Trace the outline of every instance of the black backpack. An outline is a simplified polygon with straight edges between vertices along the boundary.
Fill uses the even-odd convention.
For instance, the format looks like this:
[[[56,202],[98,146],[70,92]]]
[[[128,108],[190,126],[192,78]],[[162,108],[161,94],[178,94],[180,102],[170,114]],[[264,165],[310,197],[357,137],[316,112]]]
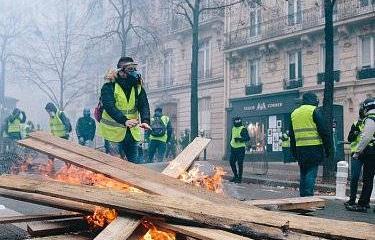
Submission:
[[[65,129],[69,134],[72,130],[72,126],[69,118],[64,114],[65,116],[65,121],[62,121],[63,125],[64,123]],[[59,112],[59,116],[58,116],[60,119],[61,121],[61,117],[60,117],[62,112]]]
[[[151,135],[155,137],[161,137],[165,135],[166,131],[166,127],[161,117],[154,117],[154,118],[151,125]]]

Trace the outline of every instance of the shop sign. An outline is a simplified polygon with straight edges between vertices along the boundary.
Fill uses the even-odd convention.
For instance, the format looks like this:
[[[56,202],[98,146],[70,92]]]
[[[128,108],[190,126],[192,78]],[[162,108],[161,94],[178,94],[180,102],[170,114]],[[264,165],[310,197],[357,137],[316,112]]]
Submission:
[[[274,102],[270,103],[263,102],[255,104],[248,106],[244,106],[244,111],[261,111],[268,110],[272,109],[279,108],[283,107],[283,103],[281,102]]]

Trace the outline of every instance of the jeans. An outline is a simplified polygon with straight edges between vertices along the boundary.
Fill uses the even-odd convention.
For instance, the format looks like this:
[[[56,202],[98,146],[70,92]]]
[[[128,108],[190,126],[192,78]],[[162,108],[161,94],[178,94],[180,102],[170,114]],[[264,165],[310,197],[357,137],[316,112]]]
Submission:
[[[121,142],[113,142],[106,140],[104,141],[105,152],[113,156],[120,155],[121,158],[125,159],[130,162],[137,163],[139,163],[138,152],[138,142],[134,140],[130,132],[131,131],[127,131],[126,135],[123,141]]]
[[[230,165],[235,178],[240,178],[238,179],[242,180],[243,170],[243,163],[245,155],[245,147],[240,147],[242,148],[231,148],[230,161]],[[238,173],[237,170],[237,165],[235,164],[238,164]]]
[[[375,157],[374,155],[370,155],[370,157],[367,157],[363,159],[364,163],[363,168],[363,185],[361,195],[359,200],[358,201],[358,205],[362,206],[366,206],[370,203],[370,199],[373,188],[373,181],[375,173],[375,160],[374,162]]]
[[[151,140],[149,146],[148,158],[148,162],[150,163],[154,160],[153,159],[156,152],[156,157],[159,163],[163,161],[166,149],[166,143],[156,140]]]
[[[302,197],[309,196],[313,196],[314,194],[314,190],[318,169],[318,165],[310,165],[306,166],[306,165],[301,164],[299,165],[300,169],[300,196]]]
[[[356,202],[357,191],[358,189],[358,184],[360,176],[362,170],[363,162],[360,160],[353,160],[352,158],[351,165],[351,169],[350,188],[350,201]]]

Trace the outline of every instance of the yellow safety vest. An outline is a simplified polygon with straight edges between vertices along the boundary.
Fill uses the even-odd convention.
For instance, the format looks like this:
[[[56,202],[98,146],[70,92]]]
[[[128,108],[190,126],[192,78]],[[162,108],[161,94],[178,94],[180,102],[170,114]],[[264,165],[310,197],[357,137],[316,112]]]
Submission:
[[[233,126],[235,127],[232,127],[232,138],[230,143],[231,147],[235,148],[239,148],[244,147],[246,146],[245,142],[237,142],[236,143],[235,138],[241,138],[241,133],[242,129],[246,128],[243,126],[237,127]]]
[[[53,136],[60,137],[65,137],[66,135],[66,131],[65,126],[60,118],[61,111],[57,111],[55,116],[54,117],[50,117],[49,122],[51,132]]]
[[[282,148],[289,148],[290,146],[290,138],[287,134],[283,134],[282,139]]]
[[[166,130],[164,135],[160,137],[154,136],[151,134],[150,136],[150,140],[158,140],[165,143],[167,142],[167,126],[169,122],[169,117],[163,115],[161,118],[162,121],[165,126]],[[154,119],[153,117],[151,120],[151,124],[154,120]]]
[[[117,122],[104,110],[99,125],[99,135],[105,139],[112,142],[120,142],[124,140],[126,133],[128,128],[124,125]],[[120,85],[117,83],[115,83],[114,93],[115,103],[116,108],[122,112],[128,119],[139,119],[139,113],[136,107],[135,87],[132,88],[129,100],[127,100],[126,96]],[[131,133],[135,141],[141,141],[141,129],[137,126],[130,129]],[[138,85],[137,89],[139,94],[141,90],[141,85]]]
[[[8,133],[20,133],[21,131],[21,122],[19,118],[17,116],[17,118],[13,120],[13,122],[8,121]]]
[[[322,145],[322,140],[318,133],[316,124],[313,120],[313,113],[316,107],[311,105],[303,105],[293,111],[291,115],[291,119],[295,137],[296,145],[297,147],[304,146],[309,146]]]
[[[357,136],[354,141],[350,143],[350,147],[351,153],[353,153],[357,151],[358,143],[360,142],[361,138],[361,133],[363,130],[364,126],[363,122],[356,121],[358,122],[354,123],[356,124],[354,125],[358,127],[360,132]]]

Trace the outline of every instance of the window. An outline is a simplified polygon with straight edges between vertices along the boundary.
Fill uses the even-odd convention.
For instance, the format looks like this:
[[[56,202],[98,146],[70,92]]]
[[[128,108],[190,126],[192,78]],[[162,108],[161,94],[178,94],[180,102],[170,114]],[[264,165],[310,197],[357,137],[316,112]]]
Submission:
[[[209,97],[203,97],[205,98],[200,98],[198,104],[198,124],[199,130],[202,130],[203,129],[206,134],[209,134],[205,136],[209,136],[211,129],[211,114],[210,110],[211,110],[210,104],[211,102]]]
[[[206,78],[211,77],[211,49],[210,51],[211,45],[209,41],[203,41],[199,48],[198,57],[198,76],[201,78]]]
[[[290,53],[288,54],[289,62],[289,80],[298,80],[302,78],[302,56],[301,51],[297,51],[297,52]]]
[[[338,43],[334,43],[334,71],[339,70],[340,66],[340,55]],[[321,59],[320,64],[321,62],[320,70],[321,72],[325,72],[325,45],[321,45]]]
[[[250,37],[252,37],[257,36],[260,32],[261,13],[261,9],[259,4],[253,2],[252,3],[250,6],[250,14],[249,18],[250,28]]]
[[[259,70],[260,65],[260,61],[258,60],[249,60],[248,63],[248,71],[249,85],[258,85],[261,83],[260,78],[260,68]]]
[[[164,57],[163,72],[164,85],[167,86],[169,86],[173,84],[173,53],[174,52],[170,51],[166,53],[165,53]]]
[[[289,0],[288,2],[287,0],[288,8],[288,21],[289,25],[293,25],[296,24],[301,23],[302,17],[301,4],[301,0]]]
[[[361,8],[362,7],[369,6],[371,4],[375,4],[375,0],[359,0]]]
[[[375,66],[375,36],[364,36],[366,37],[362,37],[361,46],[361,67],[364,68],[374,68]]]

